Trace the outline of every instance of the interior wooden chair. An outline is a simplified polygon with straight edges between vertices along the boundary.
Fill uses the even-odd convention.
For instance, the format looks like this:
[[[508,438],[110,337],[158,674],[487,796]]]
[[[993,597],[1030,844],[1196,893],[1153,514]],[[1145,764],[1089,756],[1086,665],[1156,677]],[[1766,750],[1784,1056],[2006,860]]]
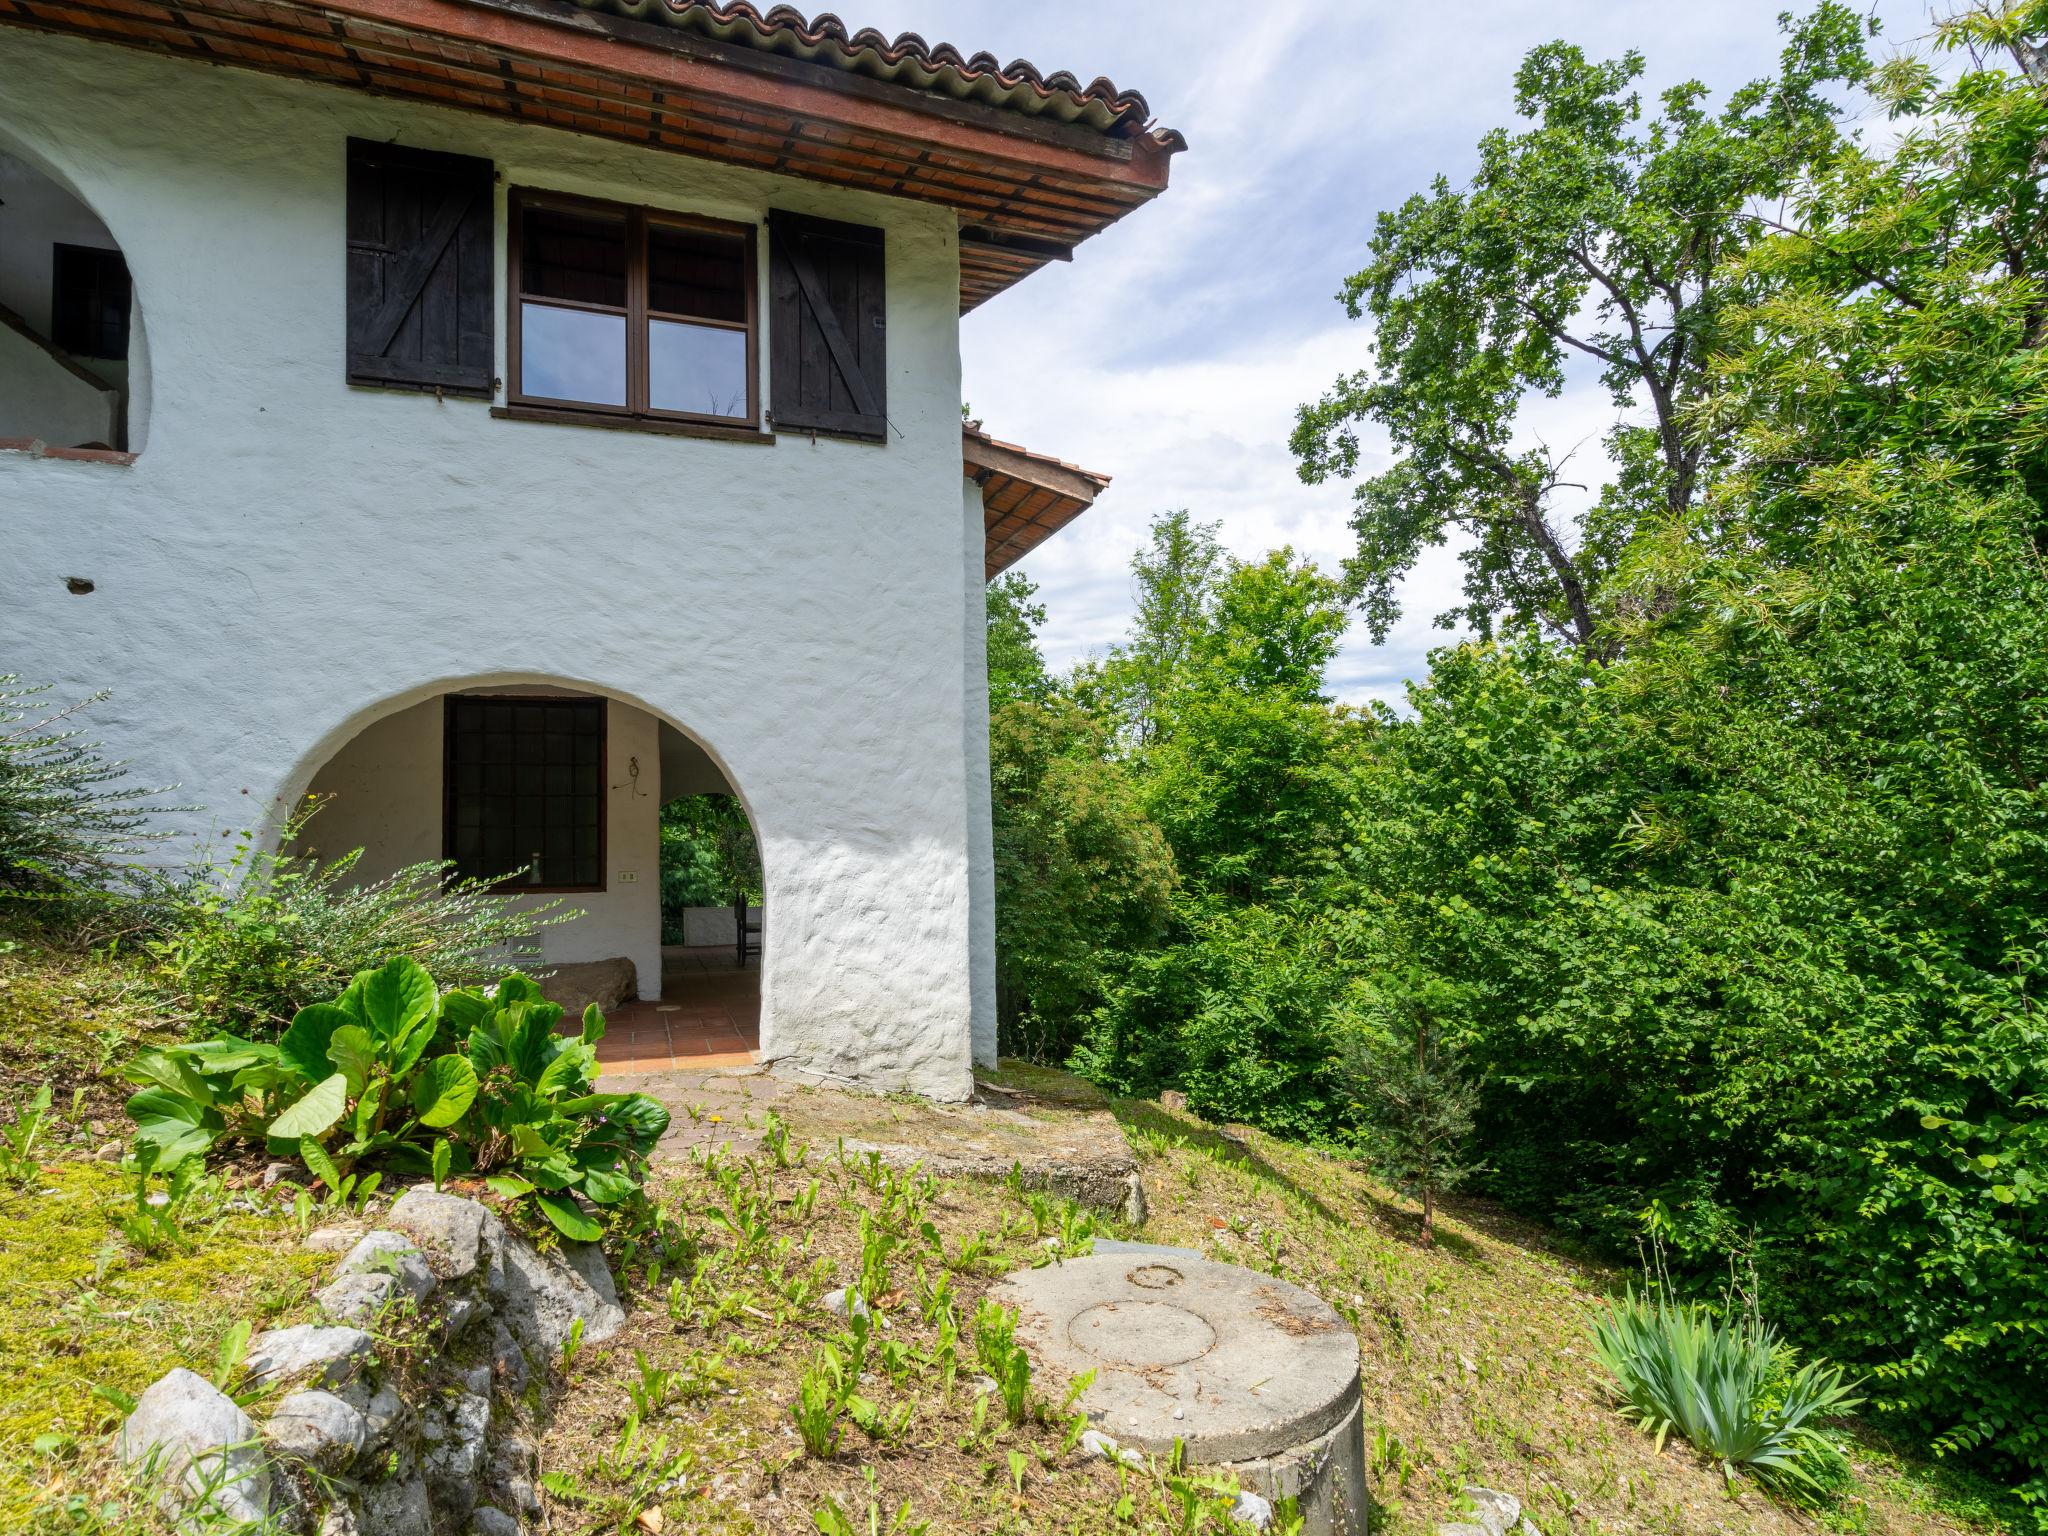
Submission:
[[[757,908],[751,917],[748,899],[743,894],[734,901],[736,935],[736,952],[738,965],[744,970],[750,955],[758,955],[761,951],[762,922]]]

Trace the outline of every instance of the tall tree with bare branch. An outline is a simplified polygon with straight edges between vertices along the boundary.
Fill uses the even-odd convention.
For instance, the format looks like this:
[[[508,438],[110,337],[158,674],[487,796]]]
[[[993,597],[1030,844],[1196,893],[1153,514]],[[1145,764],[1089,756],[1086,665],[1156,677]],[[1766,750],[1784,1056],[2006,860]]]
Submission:
[[[1301,410],[1291,444],[1307,482],[1354,477],[1366,463],[1362,423],[1386,430],[1396,459],[1358,486],[1352,521],[1359,547],[1346,566],[1353,595],[1377,639],[1399,618],[1398,587],[1425,547],[1464,533],[1465,602],[1437,620],[1489,636],[1499,624],[1536,627],[1592,653],[1608,649],[1602,585],[1641,518],[1690,509],[1719,460],[1716,441],[1686,428],[1701,398],[1717,386],[1710,361],[1721,316],[1738,299],[1726,262],[1765,234],[1770,212],[1838,142],[1837,110],[1827,88],[1866,76],[1868,23],[1832,0],[1786,29],[1778,77],[1750,83],[1712,113],[1697,82],[1668,89],[1650,118],[1636,88],[1646,63],[1637,52],[1603,63],[1560,41],[1530,51],[1516,75],[1516,109],[1532,126],[1485,136],[1472,184],[1459,190],[1445,178],[1379,219],[1368,262],[1339,293],[1350,316],[1374,321],[1371,363]],[[1596,361],[1618,417],[1603,442],[1612,469],[1581,515],[1561,513],[1558,494],[1600,456],[1534,436],[1525,406],[1563,391],[1573,358]]]

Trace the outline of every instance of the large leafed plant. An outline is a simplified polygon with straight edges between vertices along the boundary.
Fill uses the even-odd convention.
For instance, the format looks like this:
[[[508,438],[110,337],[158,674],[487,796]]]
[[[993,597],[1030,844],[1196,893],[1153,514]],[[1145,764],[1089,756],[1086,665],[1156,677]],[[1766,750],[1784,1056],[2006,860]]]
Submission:
[[[264,1139],[274,1152],[296,1153],[321,1180],[337,1190],[358,1166],[373,1163],[405,1172],[478,1175],[506,1199],[531,1199],[549,1222],[570,1239],[595,1240],[602,1230],[574,1196],[600,1206],[614,1206],[636,1194],[645,1159],[668,1124],[668,1111],[646,1094],[596,1092],[596,1045],[605,1023],[595,1006],[586,1010],[579,1034],[558,1032],[563,1012],[527,976],[509,976],[490,994],[474,988],[441,992],[421,964],[403,957],[357,975],[338,999],[303,1007],[275,1045],[228,1037],[145,1053],[128,1071],[143,1088],[128,1100],[139,1153],[166,1172],[224,1139]]]

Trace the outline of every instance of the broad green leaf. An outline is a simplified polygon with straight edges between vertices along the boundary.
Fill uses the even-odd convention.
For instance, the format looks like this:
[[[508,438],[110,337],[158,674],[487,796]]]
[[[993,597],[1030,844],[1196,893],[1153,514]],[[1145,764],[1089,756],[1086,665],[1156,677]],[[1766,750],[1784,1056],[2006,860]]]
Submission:
[[[434,1187],[438,1190],[445,1184],[449,1175],[452,1158],[452,1147],[450,1142],[444,1139],[435,1141],[431,1156],[431,1176]]]
[[[409,956],[399,956],[369,975],[363,987],[362,1002],[366,1025],[381,1042],[396,1042],[437,1012],[439,997],[431,977],[424,967]]]
[[[122,1075],[132,1082],[154,1086],[204,1102],[211,1100],[212,1089],[203,1076],[197,1072],[185,1061],[160,1050],[142,1052],[122,1069]]]
[[[638,1188],[637,1182],[626,1175],[608,1169],[587,1169],[580,1187],[586,1196],[599,1205],[615,1204],[630,1197]]]
[[[514,1175],[508,1174],[496,1174],[487,1177],[484,1182],[488,1188],[506,1199],[518,1199],[534,1192],[536,1186]]]
[[[441,1022],[445,1033],[455,1042],[465,1041],[476,1025],[492,1013],[493,1006],[490,1000],[469,989],[457,989],[444,995],[441,1001]]]
[[[224,1119],[208,1105],[181,1093],[162,1088],[148,1088],[128,1098],[126,1111],[135,1122],[138,1147],[146,1145],[152,1148],[157,1170],[168,1172],[191,1156],[204,1153],[225,1129]]]
[[[539,1191],[534,1197],[544,1214],[562,1235],[574,1241],[595,1242],[603,1237],[603,1229],[583,1211],[572,1198],[566,1195]]]
[[[439,1017],[437,1015],[421,1021],[409,1029],[391,1049],[390,1071],[394,1078],[402,1082],[412,1071],[415,1065],[435,1038],[439,1028]]]
[[[328,1058],[332,1069],[339,1070],[346,1082],[349,1096],[359,1096],[364,1092],[375,1069],[377,1058],[375,1041],[363,1026],[348,1023],[335,1030],[328,1046]]]
[[[596,1064],[594,1047],[579,1041],[566,1044],[541,1071],[535,1088],[544,1096],[551,1097],[584,1087]]]
[[[267,1130],[270,1135],[288,1138],[297,1138],[322,1135],[341,1119],[346,1108],[347,1082],[342,1073],[336,1072],[315,1086],[276,1119]]]
[[[320,1081],[331,1073],[330,1043],[336,1030],[354,1023],[349,1013],[337,1004],[317,1003],[300,1009],[278,1043],[279,1056],[288,1067],[309,1084]]]
[[[514,972],[502,979],[495,993],[495,1001],[502,1007],[521,1002],[538,1002],[543,1000],[543,993],[538,983],[521,973]]]
[[[467,1055],[474,1070],[480,1077],[507,1063],[508,1054],[500,1025],[499,1015],[492,1014],[479,1019],[472,1027],[467,1040]]]
[[[451,1054],[434,1058],[423,1066],[413,1080],[412,1097],[421,1124],[436,1128],[451,1126],[468,1110],[478,1091],[478,1080],[469,1062],[463,1057]]]
[[[581,1037],[584,1043],[593,1046],[602,1039],[606,1031],[606,1020],[596,1004],[592,1003],[586,1007],[583,1015]]]
[[[651,1096],[634,1093],[620,1096],[619,1100],[603,1111],[608,1122],[624,1131],[635,1149],[643,1154],[649,1152],[669,1127],[671,1118],[669,1110]]]
[[[274,1060],[278,1053],[278,1046],[253,1042],[233,1037],[186,1043],[167,1047],[166,1054],[189,1061],[196,1070],[207,1075],[229,1074],[256,1063]]]
[[[309,1170],[333,1191],[340,1192],[343,1179],[335,1164],[318,1141],[309,1135],[300,1139],[298,1143],[299,1155]]]

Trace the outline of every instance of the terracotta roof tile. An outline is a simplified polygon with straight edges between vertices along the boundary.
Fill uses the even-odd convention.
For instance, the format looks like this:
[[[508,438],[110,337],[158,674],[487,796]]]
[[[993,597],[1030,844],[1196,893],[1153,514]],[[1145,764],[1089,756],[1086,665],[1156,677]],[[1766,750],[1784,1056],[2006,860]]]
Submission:
[[[716,40],[788,56],[920,90],[1127,137],[1143,133],[1165,150],[1184,149],[1187,142],[1176,130],[1154,128],[1145,98],[1100,76],[1084,86],[1076,75],[1062,69],[1047,74],[1027,59],[1004,64],[985,51],[968,55],[950,43],[929,44],[916,33],[905,32],[892,40],[875,28],[850,29],[831,12],[808,19],[792,5],[775,5],[764,10],[744,0],[577,0],[586,9],[606,11],[638,21],[663,23]]]

